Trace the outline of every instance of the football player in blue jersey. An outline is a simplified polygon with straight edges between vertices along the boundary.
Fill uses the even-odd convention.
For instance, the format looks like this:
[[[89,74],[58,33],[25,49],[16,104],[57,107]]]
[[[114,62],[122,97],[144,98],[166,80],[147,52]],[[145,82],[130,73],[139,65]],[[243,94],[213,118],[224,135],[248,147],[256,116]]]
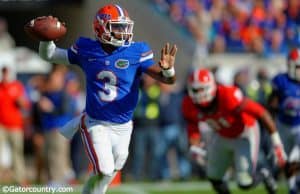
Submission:
[[[286,165],[286,173],[288,180],[289,194],[297,194],[300,188],[297,188],[296,180],[298,175],[297,168],[299,168],[300,156],[300,152],[299,148],[300,144],[300,50],[295,48],[291,50],[288,56],[287,65],[288,72],[284,73],[281,73],[275,76],[272,81],[273,89],[270,99],[270,106],[276,114],[277,123],[281,138],[284,144],[284,146],[288,155],[288,161]]]
[[[159,81],[168,84],[173,84],[175,81],[175,74],[174,65],[177,49],[176,45],[171,47],[168,43],[162,48],[160,61],[156,65],[153,59],[153,52],[145,42],[132,42],[134,22],[129,17],[127,11],[118,5],[110,4],[99,9],[94,19],[93,23],[96,40],[80,37],[68,50],[56,47],[53,41],[41,41],[39,47],[39,53],[42,58],[53,63],[70,64],[76,64],[82,69],[85,74],[87,95],[86,100],[86,112],[74,120],[69,123],[74,130],[79,122],[82,138],[88,155],[90,160],[93,165],[94,173],[84,186],[83,194],[91,193],[104,194],[117,171],[121,170],[127,160],[129,144],[133,126],[132,121],[133,113],[137,103],[140,78],[144,72]],[[75,130],[64,133],[64,135],[71,138]]]

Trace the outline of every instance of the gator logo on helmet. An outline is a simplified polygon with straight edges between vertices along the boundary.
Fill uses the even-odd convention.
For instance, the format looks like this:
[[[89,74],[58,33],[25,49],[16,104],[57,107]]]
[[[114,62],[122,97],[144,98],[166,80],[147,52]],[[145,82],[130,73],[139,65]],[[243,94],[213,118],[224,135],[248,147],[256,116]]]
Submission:
[[[102,14],[97,14],[98,17],[103,20],[110,20],[111,18],[111,14],[101,13]]]
[[[120,69],[124,69],[128,68],[129,64],[129,61],[124,59],[118,59],[115,63],[115,67]]]

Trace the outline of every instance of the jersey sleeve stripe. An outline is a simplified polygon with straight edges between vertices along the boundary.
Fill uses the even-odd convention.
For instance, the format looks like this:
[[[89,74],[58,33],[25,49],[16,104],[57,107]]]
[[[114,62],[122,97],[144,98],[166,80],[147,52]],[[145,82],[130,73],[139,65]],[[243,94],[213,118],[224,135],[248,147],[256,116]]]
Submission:
[[[146,56],[154,52],[151,50],[146,52],[145,52],[141,54],[142,57]]]
[[[77,55],[78,53],[76,46],[72,45],[74,46],[70,46],[72,47],[70,48],[72,52],[76,53]]]
[[[139,62],[143,62],[147,60],[152,59],[154,55],[153,54],[152,52],[150,53],[146,56],[140,58]]]

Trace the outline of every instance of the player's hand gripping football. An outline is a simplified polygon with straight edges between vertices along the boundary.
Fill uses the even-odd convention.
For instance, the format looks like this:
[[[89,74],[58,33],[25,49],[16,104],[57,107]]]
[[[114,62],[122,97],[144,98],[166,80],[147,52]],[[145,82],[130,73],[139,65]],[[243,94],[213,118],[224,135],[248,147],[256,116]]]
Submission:
[[[159,63],[160,66],[163,70],[170,69],[173,67],[174,67],[175,59],[177,51],[177,46],[175,45],[174,44],[170,50],[170,45],[168,42],[161,50],[161,57]]]
[[[25,24],[24,29],[25,31],[32,39],[40,41],[50,41],[54,40],[54,41],[58,40],[63,37],[66,33],[67,29],[64,22],[59,21],[58,18],[54,17],[50,15],[51,16],[41,16],[31,20]]]

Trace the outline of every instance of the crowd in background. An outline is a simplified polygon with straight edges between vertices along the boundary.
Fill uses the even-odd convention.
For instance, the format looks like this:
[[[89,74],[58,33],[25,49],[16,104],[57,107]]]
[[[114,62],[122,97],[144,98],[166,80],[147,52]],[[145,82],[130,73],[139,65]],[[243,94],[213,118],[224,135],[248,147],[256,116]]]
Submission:
[[[300,22],[300,1],[296,0],[152,0],[155,4],[162,12],[166,13],[174,22],[178,24],[180,28],[184,27],[194,38],[198,43],[208,51],[213,53],[234,52],[253,52],[265,57],[270,57],[274,54],[286,54],[291,47],[295,47],[300,45],[300,32],[299,28]]]
[[[18,131],[21,137],[17,138],[10,138],[8,134],[6,140],[11,151],[12,163],[6,168],[0,168],[0,180],[25,185],[29,183],[47,183],[52,185],[63,184],[71,184],[85,179],[91,171],[89,162],[85,154],[79,133],[78,132],[70,143],[56,131],[70,119],[83,111],[85,104],[85,96],[82,83],[76,72],[64,66],[54,63],[52,69],[49,74],[35,75],[26,80],[18,81],[21,89],[17,96],[10,99],[10,108],[17,113],[9,115],[14,118],[18,115],[23,118]],[[300,3],[296,0],[289,0],[287,6],[283,1],[237,0],[225,2],[225,0],[208,0],[204,1],[190,0],[174,0],[170,1],[156,0],[160,7],[167,11],[173,20],[186,27],[194,36],[199,43],[204,44],[213,52],[229,52],[252,51],[266,55],[273,53],[286,53],[288,47],[300,44],[298,37],[298,27],[300,19]],[[195,162],[189,154],[188,142],[181,112],[181,101],[186,89],[177,85],[171,86],[157,83],[148,76],[144,76],[140,92],[140,99],[134,115],[134,128],[130,150],[130,156],[123,174],[129,180],[141,181],[148,180],[156,181],[178,179],[185,180],[195,176],[205,176],[204,172]],[[266,71],[261,69],[253,81],[246,68],[237,72],[234,79],[236,85],[240,87],[246,95],[264,104],[270,92],[270,81]],[[12,38],[7,35],[5,22],[0,21],[0,52],[14,46]],[[1,63],[0,100],[2,89],[8,91],[7,85],[3,84],[2,75],[11,68]],[[4,130],[9,134],[15,134],[14,127],[5,127],[6,123],[2,121],[0,116],[0,131]],[[11,167],[14,176],[7,178],[7,172]],[[6,112],[4,103],[0,103],[0,112]],[[26,97],[26,106],[18,101]],[[28,171],[34,171],[33,175],[29,177]],[[25,153],[22,145],[25,139]],[[14,77],[13,82],[17,81],[18,77]],[[22,171],[24,176],[19,176]],[[287,41],[287,45],[282,43]],[[14,148],[19,145],[18,149]]]

